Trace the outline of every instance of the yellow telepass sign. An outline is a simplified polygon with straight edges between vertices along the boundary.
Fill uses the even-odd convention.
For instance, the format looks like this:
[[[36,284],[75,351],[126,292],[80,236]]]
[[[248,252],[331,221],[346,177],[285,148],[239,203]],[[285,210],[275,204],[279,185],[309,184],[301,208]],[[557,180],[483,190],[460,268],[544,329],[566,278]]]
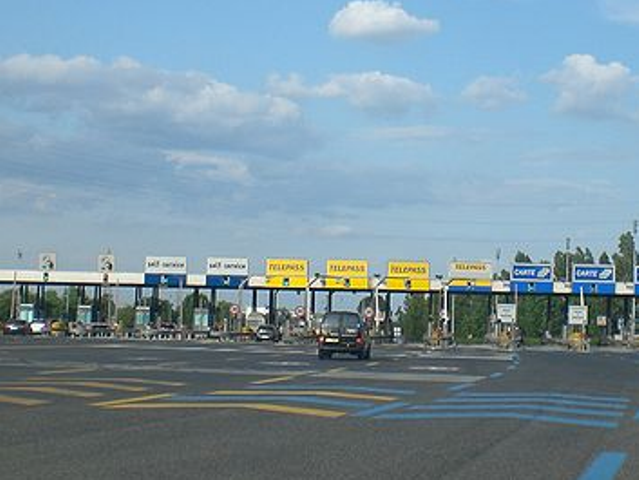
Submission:
[[[326,288],[355,290],[354,289],[369,289],[368,270],[368,262],[364,260],[328,260],[326,264],[326,277],[325,284]]]
[[[301,259],[266,259],[266,283],[268,287],[281,288],[306,288],[308,281],[308,261]]]
[[[386,286],[387,290],[414,291],[428,291],[430,288],[430,266],[428,262],[424,261],[394,261],[388,263]]]

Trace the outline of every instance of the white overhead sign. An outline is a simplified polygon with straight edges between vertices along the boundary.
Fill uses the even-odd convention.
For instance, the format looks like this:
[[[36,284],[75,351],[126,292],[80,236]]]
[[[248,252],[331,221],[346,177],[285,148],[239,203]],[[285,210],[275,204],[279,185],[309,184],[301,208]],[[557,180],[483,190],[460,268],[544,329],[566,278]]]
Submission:
[[[497,306],[496,313],[498,320],[505,324],[509,324],[516,323],[516,310],[517,312],[516,304],[498,304]]]
[[[115,271],[115,256],[110,254],[103,255],[98,255],[98,271],[102,273],[110,273]]]
[[[588,306],[569,305],[568,320],[568,325],[579,325],[583,326],[587,325],[588,321]]]
[[[249,276],[249,262],[247,258],[229,258],[209,257],[207,260],[207,275],[232,276]]]
[[[57,266],[57,257],[56,253],[41,253],[39,256],[39,267],[41,271],[52,271],[56,270]]]
[[[187,261],[186,257],[159,257],[153,256],[151,257],[146,257],[145,266],[145,273],[150,274],[187,274]]]
[[[449,266],[449,279],[463,279],[488,280],[492,279],[492,264],[488,262],[468,261],[452,261]]]

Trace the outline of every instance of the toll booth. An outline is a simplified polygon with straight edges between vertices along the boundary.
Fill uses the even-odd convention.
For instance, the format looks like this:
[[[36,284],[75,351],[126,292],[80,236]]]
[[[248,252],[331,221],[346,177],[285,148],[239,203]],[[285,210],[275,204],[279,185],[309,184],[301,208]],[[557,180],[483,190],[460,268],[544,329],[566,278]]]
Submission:
[[[438,319],[434,321],[429,322],[424,340],[426,348],[437,349],[445,349],[455,346],[454,332],[451,330],[452,323],[447,306],[447,292],[444,290],[443,307],[440,311]]]
[[[19,320],[28,321],[26,322],[30,323],[34,320],[35,308],[34,304],[30,303],[24,303],[19,305],[19,309],[18,316]]]
[[[135,320],[134,325],[136,330],[143,330],[149,327],[151,320],[151,308],[148,306],[137,306],[135,310]]]
[[[580,352],[586,352],[590,350],[590,342],[587,334],[588,316],[588,306],[584,305],[570,305],[568,313],[568,321],[564,333],[564,340],[568,349]]]
[[[496,311],[494,316],[493,329],[493,337],[498,347],[507,350],[513,350],[521,345],[521,336],[520,331],[517,325],[517,305],[513,303],[496,304]]]
[[[85,324],[89,324],[93,322],[93,317],[94,309],[92,305],[78,305],[76,317],[76,321]]]
[[[193,333],[204,333],[210,331],[209,322],[209,308],[194,308],[193,315]]]

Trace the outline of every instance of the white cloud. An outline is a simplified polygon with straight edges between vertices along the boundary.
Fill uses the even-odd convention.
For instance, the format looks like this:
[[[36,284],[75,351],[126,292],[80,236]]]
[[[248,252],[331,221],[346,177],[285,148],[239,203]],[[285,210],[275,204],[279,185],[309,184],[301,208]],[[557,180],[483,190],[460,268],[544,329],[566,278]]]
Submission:
[[[55,205],[59,199],[57,192],[53,188],[38,184],[27,180],[19,179],[7,179],[0,180],[0,211],[6,211],[14,209],[24,210],[25,209],[38,213],[45,213],[55,210]]]
[[[454,137],[457,132],[453,128],[434,125],[412,125],[408,126],[377,128],[366,133],[369,138],[394,141],[416,141],[439,140]]]
[[[497,110],[518,103],[523,102],[526,98],[526,94],[518,87],[516,79],[508,77],[495,77],[481,76],[466,86],[462,93],[462,97],[469,102],[481,109],[488,110]]]
[[[354,231],[352,227],[346,225],[340,224],[329,224],[318,228],[314,232],[315,234],[322,237],[335,238],[347,237],[353,234]]]
[[[74,126],[144,144],[163,143],[165,147],[188,145],[200,148],[221,148],[234,150],[270,151],[279,154],[285,150],[298,149],[308,138],[299,107],[290,99],[244,91],[198,72],[173,72],[146,67],[129,58],[120,58],[110,64],[103,63],[94,58],[82,56],[66,59],[51,55],[40,56],[20,55],[0,61],[0,105],[31,114],[55,115],[65,127]]]
[[[439,31],[439,21],[423,18],[418,18],[407,13],[402,7],[400,3],[390,3],[379,0],[371,1],[353,1],[349,3],[335,14],[329,25],[329,32],[336,37],[360,39],[378,41],[392,41],[406,38],[422,34],[432,34]]]
[[[296,74],[292,74],[285,78],[274,76],[269,79],[269,87],[274,94],[294,98],[312,97],[325,98],[343,98],[355,108],[374,113],[390,114],[390,115],[406,113],[414,108],[423,109],[429,109],[434,106],[435,96],[430,85],[419,83],[404,77],[395,76],[376,71],[351,74],[340,74],[334,75],[325,83],[314,86],[305,85],[302,77]]]
[[[633,24],[639,24],[639,2],[636,0],[601,0],[600,4],[606,18],[615,22]]]
[[[199,175],[203,175],[210,180],[250,185],[253,181],[248,166],[240,160],[212,155],[199,152],[181,151],[168,151],[166,154],[166,159],[179,169],[186,169],[193,170]]]
[[[555,105],[558,112],[569,113],[597,118],[613,117],[622,118],[629,118],[633,115],[628,112],[627,105],[628,95],[633,87],[637,85],[637,78],[632,75],[628,67],[618,62],[613,62],[606,64],[598,63],[597,59],[590,55],[584,54],[575,54],[567,56],[564,60],[561,68],[553,70],[543,76],[542,80],[556,86],[559,95]]]

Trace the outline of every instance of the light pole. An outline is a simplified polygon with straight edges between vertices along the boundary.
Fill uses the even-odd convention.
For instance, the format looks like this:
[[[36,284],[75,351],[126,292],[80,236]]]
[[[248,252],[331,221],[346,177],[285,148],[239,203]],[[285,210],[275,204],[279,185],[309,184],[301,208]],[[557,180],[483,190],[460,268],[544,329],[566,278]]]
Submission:
[[[566,271],[565,276],[565,281],[569,283],[570,275],[570,256],[571,238],[567,236],[566,241],[565,262]]]
[[[241,283],[239,284],[238,289],[238,294],[237,301],[240,312],[240,314],[243,310],[243,304],[242,306],[243,301],[243,290],[248,282],[250,277],[246,277],[248,278],[243,279]]]
[[[314,284],[322,279],[322,274],[316,273],[312,279],[306,284],[305,291],[305,309],[306,323],[307,331],[311,326],[311,288]]]
[[[632,268],[631,275],[633,287],[632,306],[631,310],[632,316],[630,327],[630,336],[632,341],[634,342],[636,330],[636,284],[637,254],[636,241],[639,223],[636,219],[633,222],[633,241],[632,246],[633,250],[632,261]]]

